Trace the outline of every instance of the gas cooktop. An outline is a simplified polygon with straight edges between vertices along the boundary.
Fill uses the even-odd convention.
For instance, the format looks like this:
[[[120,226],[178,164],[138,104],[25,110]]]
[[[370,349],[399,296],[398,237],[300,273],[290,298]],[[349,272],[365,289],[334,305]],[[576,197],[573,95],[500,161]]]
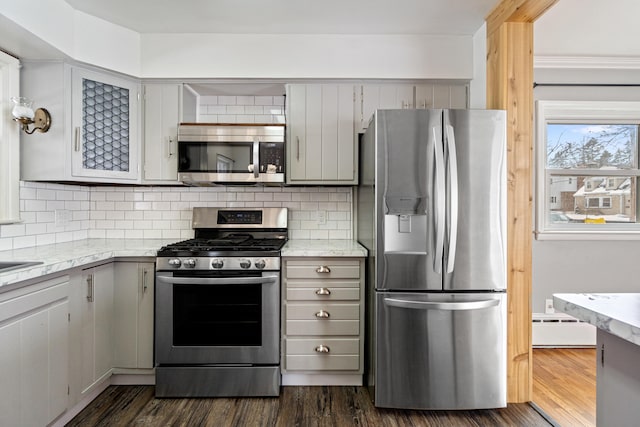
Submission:
[[[195,238],[179,242],[162,247],[158,252],[158,256],[224,256],[233,256],[237,252],[250,252],[257,256],[259,252],[269,256],[278,256],[280,250],[286,242],[286,238],[257,238],[250,236],[243,237],[223,238],[212,239],[206,238]]]

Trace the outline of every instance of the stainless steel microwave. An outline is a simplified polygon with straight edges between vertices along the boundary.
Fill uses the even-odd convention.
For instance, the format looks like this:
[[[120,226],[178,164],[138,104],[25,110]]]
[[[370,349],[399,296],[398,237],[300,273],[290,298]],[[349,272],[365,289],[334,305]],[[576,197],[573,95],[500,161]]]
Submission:
[[[285,126],[277,124],[221,124],[183,123],[178,126],[178,179],[186,184],[203,185],[214,183],[246,184],[261,183],[283,183],[285,171]]]

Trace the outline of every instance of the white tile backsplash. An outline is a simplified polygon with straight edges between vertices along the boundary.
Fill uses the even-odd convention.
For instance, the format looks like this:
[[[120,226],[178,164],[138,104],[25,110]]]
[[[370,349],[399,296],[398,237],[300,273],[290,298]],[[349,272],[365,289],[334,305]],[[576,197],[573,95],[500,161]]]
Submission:
[[[351,187],[147,187],[129,187],[91,186],[25,182],[20,182],[21,223],[0,225],[0,250],[5,250],[91,238],[109,238],[128,239],[156,237],[180,240],[192,237],[191,220],[192,208],[197,206],[214,207],[287,207],[289,211],[289,234],[291,238],[318,239],[353,239],[352,206],[353,191]],[[322,225],[315,219],[317,210],[325,211],[326,222]]]
[[[285,123],[284,108],[285,102],[284,95],[280,96],[200,96],[198,100],[198,114],[197,121],[203,123]]]

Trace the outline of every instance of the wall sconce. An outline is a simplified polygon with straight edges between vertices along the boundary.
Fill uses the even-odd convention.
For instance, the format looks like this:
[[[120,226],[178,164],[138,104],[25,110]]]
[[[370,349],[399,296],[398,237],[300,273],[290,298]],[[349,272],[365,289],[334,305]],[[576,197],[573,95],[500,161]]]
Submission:
[[[49,130],[51,123],[51,117],[49,112],[43,108],[39,108],[34,111],[32,108],[33,101],[24,97],[12,97],[11,101],[15,104],[12,110],[13,120],[21,123],[21,129],[28,134],[32,134],[37,130],[42,133],[46,132]],[[36,125],[29,131],[29,125]]]

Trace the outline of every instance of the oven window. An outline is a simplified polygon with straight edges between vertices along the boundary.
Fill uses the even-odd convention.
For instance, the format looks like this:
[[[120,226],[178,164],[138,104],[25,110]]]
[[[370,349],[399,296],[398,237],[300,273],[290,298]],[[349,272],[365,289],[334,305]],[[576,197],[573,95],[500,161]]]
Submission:
[[[174,293],[173,297],[174,303],[173,346],[262,346],[262,285],[220,285],[210,286],[174,284],[173,289]]]

